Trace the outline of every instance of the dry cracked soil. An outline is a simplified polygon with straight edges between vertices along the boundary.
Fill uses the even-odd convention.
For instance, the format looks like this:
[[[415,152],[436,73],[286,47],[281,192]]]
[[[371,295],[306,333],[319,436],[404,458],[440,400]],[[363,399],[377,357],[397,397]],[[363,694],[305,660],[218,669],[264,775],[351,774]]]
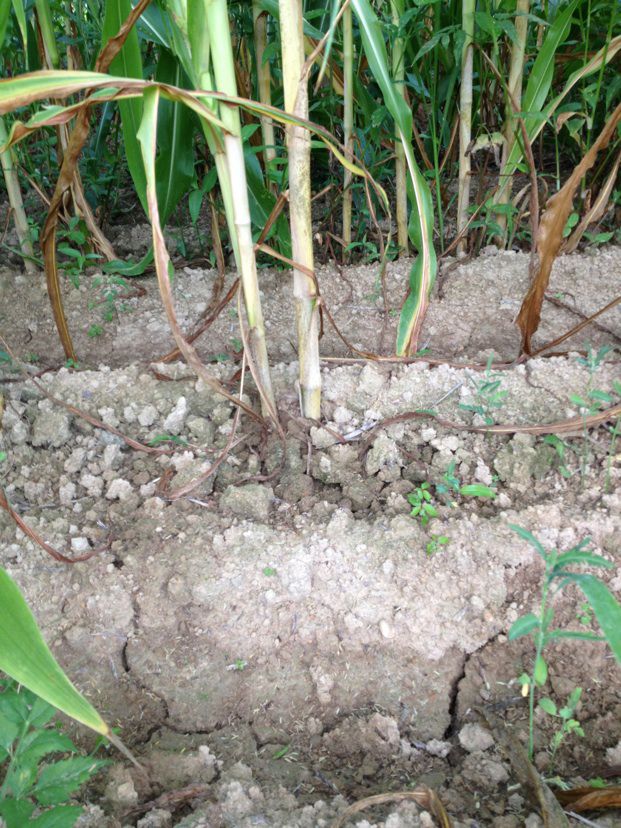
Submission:
[[[73,566],[54,561],[3,513],[0,524],[0,562],[20,585],[62,666],[140,757],[146,776],[119,760],[87,790],[83,827],[330,826],[349,804],[370,795],[427,786],[436,792],[456,826],[535,827],[544,823],[506,749],[506,735],[523,744],[528,716],[517,677],[533,663],[532,639],[507,640],[516,618],[538,608],[543,562],[510,525],[528,528],[546,548],[568,549],[590,536],[593,549],[617,565],[621,558],[621,456],[608,427],[562,433],[552,442],[541,434],[468,432],[481,418],[466,406],[486,406],[481,382],[497,382],[503,398],[484,413],[496,423],[543,424],[581,416],[573,397],[597,389],[612,395],[620,374],[621,311],[619,305],[565,344],[568,352],[485,374],[487,356],[511,362],[520,341],[512,322],[527,284],[527,257],[490,250],[479,259],[445,270],[422,333],[428,360],[405,364],[356,359],[327,322],[322,344],[323,418],[314,425],[300,420],[297,407],[295,343],[287,273],[260,272],[274,382],[285,438],[236,413],[182,362],[160,362],[172,343],[152,278],[140,280],[141,294],[106,299],[95,273],[64,294],[79,359],[78,371],[63,364],[42,282],[5,267],[0,274],[1,333],[19,359],[3,362],[2,485],[11,504],[32,530],[69,556],[97,553]],[[540,710],[535,717],[536,767],[548,777],[558,775],[572,784],[621,773],[621,692],[619,668],[604,643],[561,640],[550,646],[547,693],[561,706],[576,686],[584,690],[577,714],[586,736],[566,738],[554,760],[549,749],[555,723]],[[323,298],[346,340],[361,350],[389,353],[410,262],[388,265],[385,307],[376,267],[319,268]],[[538,341],[545,342],[615,298],[621,270],[620,248],[559,258],[555,266]],[[213,376],[227,383],[238,376],[239,322],[233,304],[196,343]],[[188,331],[211,303],[214,272],[189,267],[177,272],[173,289],[181,325]],[[437,825],[424,804],[409,800],[376,806],[352,816],[347,826],[396,828]],[[569,588],[553,598],[558,626],[596,629],[579,593]],[[410,493],[428,482],[437,513],[426,525],[411,514]],[[496,497],[485,499],[438,491],[448,474],[462,483],[491,486]],[[587,341],[593,350],[613,347],[591,371],[579,355]],[[621,826],[620,812],[601,812],[589,824]],[[419,417],[399,417],[417,410],[432,410],[454,427]],[[603,576],[612,591],[621,594],[621,574],[614,568]],[[246,400],[257,405],[249,378]],[[203,483],[175,497],[203,474]],[[127,445],[128,436],[152,451]]]

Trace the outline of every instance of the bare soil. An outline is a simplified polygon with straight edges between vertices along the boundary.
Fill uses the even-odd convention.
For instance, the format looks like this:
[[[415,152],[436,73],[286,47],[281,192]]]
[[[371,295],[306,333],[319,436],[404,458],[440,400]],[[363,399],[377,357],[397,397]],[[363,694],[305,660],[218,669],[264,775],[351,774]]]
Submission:
[[[71,566],[54,562],[4,515],[0,519],[0,562],[20,584],[61,664],[142,758],[149,781],[119,762],[91,792],[83,826],[329,826],[346,805],[371,794],[427,785],[438,793],[456,825],[535,826],[542,824],[495,732],[477,711],[493,711],[522,742],[528,717],[516,678],[532,664],[530,639],[506,640],[514,619],[537,608],[543,566],[534,551],[509,528],[512,523],[528,528],[548,547],[567,549],[589,535],[595,550],[617,564],[621,558],[621,465],[607,428],[565,435],[564,477],[558,451],[539,435],[470,433],[464,427],[478,420],[460,405],[474,405],[481,371],[452,364],[345,362],[350,353],[327,323],[321,354],[342,360],[325,362],[323,421],[311,425],[298,419],[294,330],[286,273],[261,272],[275,390],[286,433],[285,442],[242,417],[226,459],[202,485],[175,501],[165,496],[206,471],[231,440],[235,412],[181,364],[156,361],[172,346],[153,279],[141,280],[147,295],[116,301],[112,322],[103,322],[92,275],[79,290],[66,285],[66,305],[81,370],[65,369],[42,285],[6,268],[0,276],[1,333],[20,358],[34,360],[45,391],[134,439],[171,451],[158,454],[135,451],[120,437],[53,403],[10,363],[3,365],[2,484],[16,511],[47,541],[72,556],[103,546],[95,557]],[[444,274],[422,335],[430,358],[484,364],[489,353],[511,361],[520,341],[512,322],[527,284],[527,257],[491,253]],[[543,713],[537,716],[537,766],[574,783],[620,769],[621,691],[619,668],[602,643],[564,642],[550,650],[549,695],[561,705],[575,686],[584,688],[578,716],[587,735],[566,740],[552,768],[548,748],[552,730]],[[617,307],[573,339],[565,356],[536,359],[497,374],[506,396],[491,416],[499,423],[545,423],[580,415],[570,396],[596,388],[609,392],[620,375],[618,353],[611,352],[593,375],[577,360],[584,343],[619,345],[621,312]],[[389,353],[410,263],[396,262],[387,267],[387,314],[375,267],[323,268],[318,272],[324,298],[345,338],[362,350]],[[540,341],[549,340],[616,297],[621,271],[621,250],[613,248],[557,260],[549,295],[567,307],[546,303]],[[456,505],[437,500],[439,515],[424,527],[411,514],[407,495],[423,482],[439,483],[452,463],[462,484],[479,482],[496,488],[494,501],[455,497]],[[226,382],[234,376],[239,324],[233,309],[226,310],[198,343],[215,376]],[[185,267],[174,282],[179,319],[188,330],[212,300],[213,272]],[[359,813],[348,825],[397,827],[434,825],[425,809],[407,801]],[[570,588],[554,600],[559,626],[580,627],[581,596]],[[464,428],[447,429],[430,420],[408,419],[381,426],[382,419],[429,408]],[[597,826],[621,825],[619,813],[598,816]],[[621,574],[611,570],[609,588],[621,594]],[[428,544],[442,535],[449,541],[435,550]],[[101,335],[87,335],[93,324],[101,324]]]

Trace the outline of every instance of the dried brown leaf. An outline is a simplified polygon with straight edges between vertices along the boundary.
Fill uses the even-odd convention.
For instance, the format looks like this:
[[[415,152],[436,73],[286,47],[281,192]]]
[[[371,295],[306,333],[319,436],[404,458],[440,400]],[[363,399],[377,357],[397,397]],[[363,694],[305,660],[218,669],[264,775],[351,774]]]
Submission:
[[[58,332],[66,357],[75,361],[76,355],[64,311],[56,261],[56,231],[60,210],[68,193],[72,191],[77,204],[85,215],[90,214],[80,186],[76,187],[77,166],[80,155],[88,136],[90,125],[89,117],[90,107],[87,103],[78,109],[74,125],[63,159],[61,168],[41,236],[41,241],[48,292]],[[106,72],[111,62],[121,49],[131,29],[151,0],[140,0],[120,29],[118,34],[109,40],[98,57],[95,66],[95,71]],[[101,233],[97,231],[96,236],[98,242],[105,247],[106,241]],[[88,227],[92,230],[97,226],[93,216],[89,216]],[[111,248],[107,251],[108,257],[114,258],[114,254]]]
[[[606,212],[617,177],[621,161],[621,151],[620,151],[611,170],[591,207],[585,214],[563,246],[562,251],[565,254],[573,252],[577,247],[584,233],[588,227],[601,219]]]
[[[578,813],[590,810],[595,810],[611,808],[621,808],[621,786],[610,786],[605,788],[595,789],[589,786],[585,786],[564,791],[560,791],[556,792],[556,796],[559,801],[564,807],[571,806],[571,810]]]
[[[522,353],[531,355],[531,340],[539,325],[543,300],[548,284],[553,263],[559,251],[563,238],[562,234],[573,206],[573,197],[581,179],[594,164],[599,151],[607,146],[621,120],[621,103],[611,115],[599,136],[577,166],[563,187],[549,199],[539,225],[536,241],[536,248],[538,256],[538,267],[522,305],[516,321],[522,333]]]
[[[452,828],[452,822],[436,792],[424,785],[420,785],[415,790],[375,795],[368,797],[355,803],[349,807],[333,821],[331,828],[342,828],[351,817],[363,810],[374,805],[381,805],[391,802],[398,802],[410,800],[415,802],[434,816],[442,828]]]

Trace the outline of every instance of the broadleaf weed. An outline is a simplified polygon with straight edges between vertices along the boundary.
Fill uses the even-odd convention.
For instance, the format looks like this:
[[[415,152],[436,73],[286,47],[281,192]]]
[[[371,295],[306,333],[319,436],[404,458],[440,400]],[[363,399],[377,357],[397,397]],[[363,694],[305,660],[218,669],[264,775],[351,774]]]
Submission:
[[[531,672],[522,674],[519,679],[523,694],[529,696],[529,720],[528,753],[532,761],[534,748],[535,693],[544,687],[548,678],[548,665],[544,655],[545,647],[554,639],[606,640],[621,664],[621,606],[603,582],[591,574],[576,572],[568,568],[578,565],[610,569],[615,565],[589,549],[590,538],[586,538],[564,554],[555,549],[548,552],[534,535],[520,526],[510,525],[512,529],[535,549],[546,565],[541,590],[539,613],[530,612],[515,621],[508,632],[509,641],[527,635],[532,635],[535,646],[535,651]],[[552,625],[554,618],[553,596],[571,583],[575,583],[581,589],[601,628],[603,636],[587,631],[554,629]],[[567,724],[573,715],[578,699],[576,699],[570,715],[562,718],[566,726],[561,739],[565,737],[571,729],[577,732],[575,726]],[[544,702],[543,709],[551,708],[550,703]],[[564,707],[571,708],[569,703]]]
[[[83,784],[105,766],[109,764],[109,760],[77,755],[78,750],[69,737],[49,724],[55,713],[55,709],[31,692],[9,680],[0,680],[0,762],[4,775],[0,790],[0,816],[6,824],[6,828],[22,828],[29,825],[46,825],[67,828],[74,825],[83,810],[81,806],[68,803]]]

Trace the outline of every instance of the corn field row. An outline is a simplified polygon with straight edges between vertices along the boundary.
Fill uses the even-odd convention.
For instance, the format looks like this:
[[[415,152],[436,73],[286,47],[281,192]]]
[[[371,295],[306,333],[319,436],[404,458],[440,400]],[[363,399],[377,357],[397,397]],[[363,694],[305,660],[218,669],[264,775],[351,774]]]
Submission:
[[[591,0],[455,0],[321,1],[311,0],[138,0],[0,0],[0,151],[6,194],[26,272],[33,273],[43,266],[58,332],[68,359],[77,358],[63,308],[58,238],[68,224],[79,222],[89,260],[118,273],[141,274],[153,261],[164,306],[179,350],[198,375],[224,395],[241,404],[211,376],[177,323],[171,288],[172,265],[162,230],[181,209],[193,220],[209,205],[214,250],[229,250],[240,278],[245,312],[245,358],[260,393],[263,417],[277,421],[260,295],[259,256],[291,269],[297,329],[302,415],[317,420],[321,412],[320,333],[321,295],[315,272],[313,203],[320,194],[327,204],[321,228],[339,259],[347,263],[374,246],[380,273],[391,256],[412,256],[408,291],[400,312],[395,356],[415,355],[441,255],[472,255],[484,243],[531,250],[531,286],[519,313],[523,355],[529,355],[554,257],[585,242],[620,241],[615,220],[621,201],[617,180],[621,157],[620,3]],[[105,211],[111,214],[129,187],[152,227],[152,247],[143,262],[120,263],[106,234]],[[386,217],[394,232],[385,237],[377,228]]]

